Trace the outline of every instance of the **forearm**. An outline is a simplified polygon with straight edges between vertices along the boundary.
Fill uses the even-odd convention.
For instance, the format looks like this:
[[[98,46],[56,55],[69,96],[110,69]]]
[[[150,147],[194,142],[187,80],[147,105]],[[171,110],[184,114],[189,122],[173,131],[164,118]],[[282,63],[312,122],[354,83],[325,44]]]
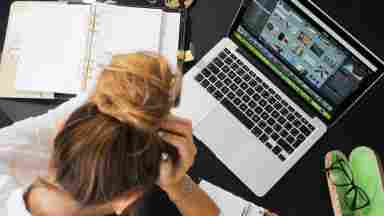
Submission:
[[[17,178],[17,181],[23,185],[28,184],[36,177],[45,173],[48,161],[50,157],[50,152],[52,145],[52,141],[57,132],[57,123],[60,119],[62,121],[78,107],[80,107],[87,99],[86,95],[81,95],[53,109],[42,115],[25,119],[5,128],[0,129],[0,167],[6,167],[5,171],[7,175],[11,175]],[[2,173],[0,169],[0,174]]]
[[[183,216],[194,216],[198,215],[211,216],[218,216],[220,212],[219,208],[216,205],[204,191],[196,185],[193,181],[189,176],[185,176],[181,182],[177,184],[167,188],[163,188],[168,195],[170,199],[174,202],[179,210]]]

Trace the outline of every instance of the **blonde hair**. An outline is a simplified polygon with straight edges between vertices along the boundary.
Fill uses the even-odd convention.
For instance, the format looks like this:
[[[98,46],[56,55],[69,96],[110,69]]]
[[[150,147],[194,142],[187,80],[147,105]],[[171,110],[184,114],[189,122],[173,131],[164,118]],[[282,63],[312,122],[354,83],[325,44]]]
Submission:
[[[169,113],[174,101],[172,94],[175,82],[175,78],[164,58],[151,53],[134,53],[114,56],[110,65],[106,67],[99,78],[94,91],[88,102],[73,112],[54,140],[53,165],[56,171],[56,182],[77,201],[84,206],[105,202],[113,199],[127,191],[139,188],[145,191],[154,186],[159,176],[161,154],[166,151],[172,160],[178,158],[176,149],[162,140],[156,132],[160,123]]]
[[[95,93],[91,101],[96,104],[98,109],[102,112],[111,116],[123,122],[145,129],[156,128],[157,123],[167,114],[173,104],[172,97],[172,89],[174,82],[174,77],[169,67],[167,62],[163,57],[148,53],[133,53],[135,54],[119,55],[114,56],[110,65],[105,68],[98,81]]]

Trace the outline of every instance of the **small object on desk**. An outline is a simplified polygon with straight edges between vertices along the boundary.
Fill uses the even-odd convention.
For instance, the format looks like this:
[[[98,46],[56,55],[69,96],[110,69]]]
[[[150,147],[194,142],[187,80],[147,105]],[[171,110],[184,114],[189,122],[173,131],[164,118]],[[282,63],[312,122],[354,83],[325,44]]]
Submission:
[[[192,52],[192,50],[188,50],[184,51],[179,50],[177,56],[178,59],[184,58],[184,62],[190,62],[194,60],[193,50]]]
[[[177,0],[178,4],[179,2],[179,7],[181,10],[181,19],[182,17],[181,25],[181,29],[180,42],[179,51],[177,56],[178,62],[179,71],[183,73],[184,73],[184,67],[186,56],[186,43],[187,27],[189,15],[188,6],[187,8],[186,1],[184,0]],[[181,53],[181,55],[178,54]],[[191,3],[194,1],[190,2]]]
[[[158,0],[144,0],[147,2],[151,4],[157,4],[158,2]]]
[[[181,20],[180,27],[181,25],[180,32],[179,38],[180,36],[179,45],[179,49],[176,55],[177,61],[177,72],[178,86],[174,88],[176,91],[181,92],[182,87],[182,83],[181,81],[184,73],[185,73],[184,69],[185,65],[186,53],[186,42],[187,28],[188,20],[189,16],[188,9],[185,4],[185,0],[178,0],[180,7],[181,11],[180,16],[181,14]],[[179,106],[180,100],[180,95],[177,95],[175,99],[175,107]]]
[[[180,4],[179,0],[165,0],[165,3],[166,7],[173,9],[182,8],[181,4]],[[192,4],[194,1],[195,0],[185,0],[184,3],[185,1],[184,5],[185,3],[186,8],[189,8]]]

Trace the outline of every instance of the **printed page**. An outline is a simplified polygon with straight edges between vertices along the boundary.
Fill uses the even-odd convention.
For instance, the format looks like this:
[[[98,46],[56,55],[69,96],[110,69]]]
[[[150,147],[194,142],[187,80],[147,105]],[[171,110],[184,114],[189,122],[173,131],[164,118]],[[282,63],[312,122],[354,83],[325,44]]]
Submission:
[[[23,13],[18,14],[14,19],[14,28],[16,37],[19,42],[19,57],[17,67],[15,86],[17,90],[68,93],[77,94],[81,89],[81,82],[84,76],[83,71],[84,66],[90,17],[90,6],[86,5],[46,4],[35,4],[35,2],[31,2],[22,6]]]
[[[112,55],[129,53],[139,51],[146,51],[159,52],[160,45],[160,31],[162,19],[162,10],[158,9],[153,9],[129,7],[110,5],[99,3],[96,6],[95,31],[92,43],[92,74],[89,78],[91,83],[95,80],[98,74],[104,66],[110,63]]]

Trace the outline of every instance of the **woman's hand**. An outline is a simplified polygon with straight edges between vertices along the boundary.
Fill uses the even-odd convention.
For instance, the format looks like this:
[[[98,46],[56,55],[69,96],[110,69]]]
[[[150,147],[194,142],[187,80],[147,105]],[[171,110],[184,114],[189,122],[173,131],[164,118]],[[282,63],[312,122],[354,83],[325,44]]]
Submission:
[[[158,184],[165,192],[169,188],[180,183],[187,172],[193,164],[197,151],[196,147],[193,142],[192,129],[192,124],[190,120],[185,119],[170,115],[161,125],[159,135],[164,141],[174,146],[177,150],[179,159],[175,165],[170,159],[161,161],[160,170],[160,175]]]
[[[279,216],[277,214],[270,211],[266,209],[264,216]]]

